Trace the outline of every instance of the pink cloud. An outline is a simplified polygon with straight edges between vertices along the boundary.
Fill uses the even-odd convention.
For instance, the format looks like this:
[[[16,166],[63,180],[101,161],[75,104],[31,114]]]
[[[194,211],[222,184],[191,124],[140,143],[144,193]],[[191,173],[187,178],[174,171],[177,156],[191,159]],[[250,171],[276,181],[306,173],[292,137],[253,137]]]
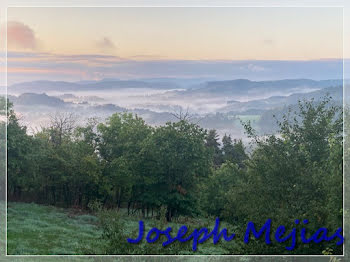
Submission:
[[[28,26],[20,22],[14,21],[9,21],[7,24],[7,38],[8,48],[15,48],[32,49],[36,49],[38,44],[38,40],[35,35],[35,32]]]

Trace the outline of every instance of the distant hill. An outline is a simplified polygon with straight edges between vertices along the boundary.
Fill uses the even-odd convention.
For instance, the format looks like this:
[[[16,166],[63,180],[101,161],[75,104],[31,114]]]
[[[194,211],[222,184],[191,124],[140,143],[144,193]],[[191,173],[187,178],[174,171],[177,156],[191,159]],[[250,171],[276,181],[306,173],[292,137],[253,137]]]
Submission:
[[[342,101],[343,97],[343,90],[341,85],[336,87],[329,87],[319,90],[307,93],[297,93],[287,96],[273,96],[265,99],[261,99],[245,102],[233,101],[229,101],[227,106],[218,111],[224,112],[228,112],[232,111],[237,112],[244,112],[248,110],[267,110],[288,105],[297,104],[298,100],[302,100],[304,99],[308,100],[313,98],[317,101],[328,94],[332,97],[334,101]]]
[[[281,95],[285,94],[309,92],[315,90],[333,86],[337,86],[342,85],[342,80],[326,80],[318,81],[307,79],[291,79],[271,81],[252,81],[245,79],[235,79],[237,80],[219,81],[214,81],[208,82],[200,88],[192,89],[183,92],[185,93],[195,95],[202,95],[229,96],[227,97],[242,95],[259,95],[261,96],[265,94],[280,93]]]
[[[93,106],[92,109],[95,110],[108,111],[112,113],[119,112],[123,112],[128,110],[125,108],[123,108],[113,104],[105,104],[101,105]]]
[[[48,81],[42,80],[44,81],[38,81],[26,82],[15,84],[14,84],[8,87],[8,93],[12,94],[15,93],[27,93],[31,92],[36,93],[40,93],[52,91],[64,91],[75,90],[79,90],[80,86],[79,84],[75,83],[60,81]]]
[[[276,93],[284,94],[289,93],[309,92],[317,89],[321,89],[327,87],[341,85],[343,80],[326,80],[318,81],[307,79],[291,79],[271,81],[251,81],[246,79],[242,79],[219,81],[208,81],[204,79],[191,79],[183,80],[185,79],[161,78],[149,79],[131,80],[105,79],[98,81],[85,81],[75,82],[53,81],[38,81],[26,82],[14,84],[8,87],[9,94],[20,93],[27,93],[31,92],[36,93],[50,92],[54,91],[61,92],[82,91],[113,90],[129,88],[173,89],[180,89],[186,86],[192,85],[192,88],[182,91],[178,91],[178,95],[193,96],[191,95],[210,96],[226,96],[231,97],[241,95],[259,95],[261,96]]]
[[[55,107],[61,107],[65,105],[66,103],[62,100],[56,97],[50,96],[44,93],[43,94],[29,93],[24,93],[18,96],[8,96],[9,101],[16,105],[25,106],[33,106],[37,105]]]
[[[25,82],[12,85],[8,87],[8,91],[10,94],[17,93],[31,92],[40,93],[54,91],[62,92],[73,91],[84,91],[103,90],[107,90],[129,88],[141,88],[164,89],[176,89],[180,87],[174,83],[170,82],[151,82],[128,80],[102,80],[104,81],[89,82],[80,82],[76,83],[72,82],[56,81],[39,81]]]

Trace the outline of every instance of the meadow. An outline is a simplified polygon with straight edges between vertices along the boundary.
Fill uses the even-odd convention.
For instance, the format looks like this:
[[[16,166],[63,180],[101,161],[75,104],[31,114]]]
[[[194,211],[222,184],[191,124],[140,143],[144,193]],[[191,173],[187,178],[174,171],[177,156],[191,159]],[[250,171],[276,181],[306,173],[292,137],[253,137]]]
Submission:
[[[71,210],[48,206],[44,206],[35,204],[21,203],[8,203],[8,254],[17,255],[50,254],[54,255],[63,254],[84,254],[84,251],[92,247],[101,248],[102,242],[98,240],[102,234],[96,225],[97,219],[94,215],[73,213]]]
[[[31,203],[10,202],[8,205],[8,232],[7,253],[10,255],[72,255],[105,254],[105,249],[108,245],[107,241],[102,238],[103,233],[101,229],[98,225],[99,221],[98,217],[92,213],[86,211],[76,210],[71,208],[67,209]],[[121,221],[123,224],[123,230],[126,235],[134,236],[139,227],[138,222],[141,217],[135,216],[127,216],[127,209],[120,209],[118,213],[121,217]],[[208,240],[205,244],[200,244],[197,254],[226,254],[229,252],[220,245],[213,245],[212,240]],[[188,220],[190,219],[183,218],[188,226],[206,225],[209,221],[205,218]],[[153,219],[142,219],[145,223],[146,230],[150,229],[158,222]],[[170,226],[175,229],[184,224],[179,221],[166,224],[166,227]],[[191,254],[191,250],[180,252],[184,254]],[[150,245],[143,240],[140,246]],[[161,248],[162,241],[159,241],[155,244]],[[212,219],[209,223],[214,223]],[[127,244],[126,238],[124,243]]]

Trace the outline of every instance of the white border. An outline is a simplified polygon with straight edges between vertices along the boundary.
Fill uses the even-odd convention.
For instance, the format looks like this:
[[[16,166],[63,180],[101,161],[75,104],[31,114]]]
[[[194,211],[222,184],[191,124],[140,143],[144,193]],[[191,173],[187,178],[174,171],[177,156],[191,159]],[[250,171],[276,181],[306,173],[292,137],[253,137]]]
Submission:
[[[190,8],[194,7],[199,8],[271,8],[342,8],[342,17],[343,21],[342,28],[343,33],[342,46],[342,59],[343,81],[343,229],[343,236],[345,236],[344,227],[345,229],[345,162],[344,158],[345,154],[345,120],[344,116],[345,102],[345,85],[344,76],[345,78],[344,69],[344,20],[344,5],[319,5],[321,6],[309,5],[304,6],[298,5],[273,5],[269,6],[251,5],[244,6],[240,5],[168,5],[110,5],[106,6],[100,5],[89,5],[85,6],[77,5],[68,6],[54,5],[23,5],[17,6],[11,5],[7,5],[5,13],[5,21],[7,25],[7,12],[8,8],[84,8],[102,8],[106,7],[113,8]],[[5,179],[6,183],[5,188],[6,192],[5,201],[6,212],[5,227],[5,246],[6,244],[5,253],[5,257],[84,257],[146,257],[203,257],[278,257],[318,257],[322,258],[331,257],[345,257],[345,240],[343,243],[343,255],[292,255],[288,254],[284,255],[209,255],[195,255],[197,254],[189,255],[8,255],[7,248],[7,124],[5,132],[6,138],[5,144],[6,148],[5,158],[6,164]],[[7,27],[6,25],[5,34],[5,78],[5,88],[6,98],[5,109],[7,113]]]

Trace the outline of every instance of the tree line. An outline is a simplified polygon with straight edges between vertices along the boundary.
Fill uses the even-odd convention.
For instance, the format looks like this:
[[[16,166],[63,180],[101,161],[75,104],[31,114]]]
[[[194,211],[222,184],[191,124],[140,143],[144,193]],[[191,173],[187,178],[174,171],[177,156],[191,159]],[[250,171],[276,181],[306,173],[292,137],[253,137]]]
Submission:
[[[83,126],[76,126],[73,115],[62,114],[52,117],[50,126],[30,136],[25,126],[21,125],[11,105],[8,108],[8,199],[12,201],[33,201],[38,203],[86,209],[98,202],[106,208],[126,208],[129,215],[137,214],[146,217],[156,217],[164,208],[168,222],[180,216],[221,218],[234,225],[243,225],[250,220],[261,226],[269,217],[275,227],[282,225],[293,228],[295,219],[306,219],[310,221],[309,230],[327,227],[331,231],[342,226],[342,162],[342,109],[332,105],[331,97],[326,97],[321,101],[299,101],[297,112],[290,111],[277,123],[279,127],[278,133],[259,137],[248,122],[243,124],[251,143],[251,149],[248,153],[243,142],[226,135],[220,140],[216,130],[206,130],[185,118],[181,118],[176,122],[169,122],[163,126],[151,127],[141,118],[130,113],[115,113],[102,124],[93,119]],[[295,253],[319,253],[326,250],[332,254],[341,253],[341,248],[333,243],[309,245],[306,250],[304,244],[298,243]],[[282,252],[278,244],[267,247],[261,242],[256,241],[253,246],[244,246],[244,253],[273,254]]]

